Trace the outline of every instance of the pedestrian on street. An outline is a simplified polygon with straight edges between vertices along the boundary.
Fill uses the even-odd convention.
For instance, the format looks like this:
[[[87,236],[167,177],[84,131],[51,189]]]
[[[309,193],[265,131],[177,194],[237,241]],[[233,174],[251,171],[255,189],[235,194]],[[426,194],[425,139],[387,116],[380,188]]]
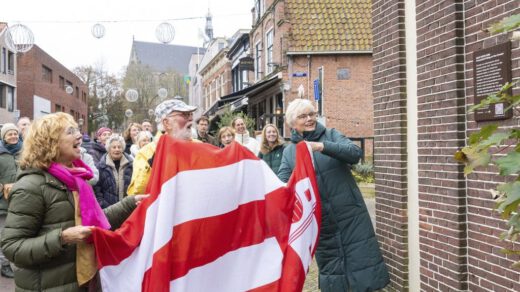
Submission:
[[[105,127],[102,127],[97,130],[96,135],[97,141],[93,143],[91,143],[91,148],[87,149],[89,154],[93,157],[95,164],[97,165],[102,156],[106,153],[105,143],[106,139],[112,135],[113,131],[109,128]]]
[[[222,148],[226,147],[227,146],[232,143],[235,139],[235,132],[232,127],[224,126],[219,130],[218,135],[217,137],[220,143],[219,147]]]
[[[254,138],[250,136],[243,118],[239,116],[240,117],[235,117],[232,121],[231,125],[235,132],[235,141],[244,146],[256,155],[258,155],[260,148],[258,141]]]
[[[140,124],[136,123],[130,123],[123,133],[124,141],[126,146],[124,150],[125,153],[129,155],[131,154],[130,147],[137,142],[137,135],[142,131],[142,127]]]
[[[10,193],[8,213],[0,244],[6,256],[18,267],[15,271],[15,278],[16,291],[98,291],[94,250],[93,246],[84,242],[91,236],[91,226],[97,226],[101,228],[117,228],[134,210],[138,201],[142,200],[144,196],[130,197],[104,210],[99,207],[90,185],[85,181],[93,175],[89,167],[80,160],[80,151],[79,147],[81,136],[76,123],[71,115],[60,112],[46,115],[34,122],[26,138],[20,160],[21,172]]]
[[[24,139],[31,124],[31,121],[29,117],[24,116],[24,117],[19,118],[18,123],[17,121],[17,126],[19,130],[20,140],[23,140]]]
[[[135,157],[140,149],[151,142],[152,138],[150,132],[146,131],[142,131],[137,135],[136,142],[136,143],[132,145],[130,149],[131,155],[133,157]]]
[[[285,147],[285,143],[279,134],[278,128],[272,124],[266,124],[263,129],[261,134],[262,140],[258,157],[266,162],[273,171],[274,173],[278,173],[283,153]]]
[[[104,208],[108,207],[120,201],[127,196],[127,189],[131,181],[133,166],[132,168],[133,158],[124,152],[125,144],[123,137],[117,135],[113,135],[107,139],[106,144],[107,154],[103,155],[98,165],[100,176],[98,183],[94,186],[94,190],[97,199],[101,207]]]
[[[153,138],[153,127],[149,120],[148,119],[144,119],[142,123],[141,122],[142,130],[144,131],[148,131]]]
[[[209,134],[209,118],[205,116],[200,116],[196,121],[197,126],[196,129],[196,138],[202,142],[211,144],[217,146],[218,144],[217,140],[214,137]]]
[[[98,182],[99,178],[99,172],[95,164],[93,157],[89,154],[87,149],[83,147],[84,143],[84,139],[85,135],[81,136],[83,137],[80,141],[80,159],[91,169],[93,173],[93,177],[87,181],[92,186],[93,186]]]
[[[128,195],[144,194],[152,168],[153,163],[153,159],[159,138],[162,131],[174,138],[188,141],[199,142],[200,140],[192,139],[191,132],[191,128],[193,124],[193,113],[198,107],[188,105],[182,101],[177,99],[170,99],[164,101],[157,106],[155,110],[155,114],[158,132],[153,141],[139,150],[134,160],[133,167],[132,179],[127,191]]]
[[[351,167],[359,162],[362,153],[361,149],[336,129],[326,128],[318,122],[315,107],[311,101],[304,99],[296,99],[289,104],[286,113],[286,122],[291,128],[291,142],[284,151],[278,175],[282,181],[287,182],[295,166],[296,144],[302,141],[307,141],[313,152],[314,164],[321,201],[322,219],[318,245],[315,253],[319,271],[319,286],[322,292],[337,291],[372,291],[381,289],[389,283],[389,275],[378,244],[368,211],[360,191],[351,173]]]
[[[18,169],[18,162],[23,145],[19,128],[15,125],[11,123],[7,123],[1,128],[0,151],[0,230],[4,228],[8,208],[7,197],[12,186],[16,180],[16,176]],[[9,262],[0,249],[0,275],[7,278],[13,278],[14,274]]]

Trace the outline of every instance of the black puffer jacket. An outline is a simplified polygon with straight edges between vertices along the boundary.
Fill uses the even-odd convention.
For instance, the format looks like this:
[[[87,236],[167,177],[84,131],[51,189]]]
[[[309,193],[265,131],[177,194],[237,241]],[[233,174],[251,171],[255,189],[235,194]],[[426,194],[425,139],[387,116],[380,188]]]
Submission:
[[[321,291],[325,292],[332,291],[373,291],[385,287],[389,281],[389,275],[381,254],[369,214],[360,191],[351,173],[351,165],[356,164],[361,156],[361,149],[338,131],[334,129],[327,129],[322,125],[318,123],[315,131],[307,133],[303,136],[293,131],[291,142],[284,151],[281,165],[278,174],[281,180],[287,182],[295,166],[296,144],[302,140],[320,142],[324,144],[323,152],[314,152],[315,169],[321,201],[322,211],[322,222],[316,256],[319,269],[319,283]]]
[[[103,208],[105,208],[116,203],[122,199],[122,198],[127,196],[127,190],[131,180],[133,168],[132,166],[133,160],[131,156],[125,153],[120,163],[119,171],[116,171],[114,163],[107,153],[102,157],[98,165],[99,175],[99,181],[94,187],[94,191],[99,204]]]
[[[100,160],[103,155],[107,153],[105,146],[105,145],[98,143],[93,143],[90,145],[90,149],[87,149],[87,152],[91,155],[94,160],[95,165],[98,166]]]

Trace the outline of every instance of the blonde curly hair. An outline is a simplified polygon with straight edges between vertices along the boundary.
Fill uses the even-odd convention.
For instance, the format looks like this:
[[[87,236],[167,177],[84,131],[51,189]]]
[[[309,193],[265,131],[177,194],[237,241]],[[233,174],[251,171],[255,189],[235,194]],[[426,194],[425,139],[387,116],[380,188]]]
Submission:
[[[59,143],[60,137],[66,129],[71,127],[76,128],[78,127],[72,116],[66,113],[60,112],[46,115],[32,123],[30,130],[24,140],[24,143],[19,165],[21,169],[32,168],[47,169],[51,163],[56,161],[60,155],[59,150]]]

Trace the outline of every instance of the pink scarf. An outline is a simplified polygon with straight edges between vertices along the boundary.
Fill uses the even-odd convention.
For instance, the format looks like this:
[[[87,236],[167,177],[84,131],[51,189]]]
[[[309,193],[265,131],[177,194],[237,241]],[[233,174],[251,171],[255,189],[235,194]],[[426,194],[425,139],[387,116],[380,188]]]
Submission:
[[[53,162],[49,167],[48,172],[66,185],[69,190],[74,191],[78,191],[80,213],[83,226],[94,226],[106,229],[110,229],[110,225],[105,215],[97,201],[91,187],[86,181],[93,177],[93,172],[82,160],[78,159],[73,161],[74,169],[67,168],[60,164]]]

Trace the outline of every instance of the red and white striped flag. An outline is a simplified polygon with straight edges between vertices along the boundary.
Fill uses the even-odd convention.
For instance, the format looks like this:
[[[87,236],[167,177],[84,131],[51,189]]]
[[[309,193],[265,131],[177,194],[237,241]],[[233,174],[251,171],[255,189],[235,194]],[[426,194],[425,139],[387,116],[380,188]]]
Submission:
[[[148,186],[150,197],[142,202],[120,228],[114,232],[95,228],[93,236],[103,292],[141,291],[301,291],[308,268],[316,249],[321,218],[319,195],[309,149],[304,143],[298,144],[296,167],[287,185],[280,181],[265,163],[237,143],[220,150],[208,144],[179,141],[163,135],[157,147],[152,174]]]

